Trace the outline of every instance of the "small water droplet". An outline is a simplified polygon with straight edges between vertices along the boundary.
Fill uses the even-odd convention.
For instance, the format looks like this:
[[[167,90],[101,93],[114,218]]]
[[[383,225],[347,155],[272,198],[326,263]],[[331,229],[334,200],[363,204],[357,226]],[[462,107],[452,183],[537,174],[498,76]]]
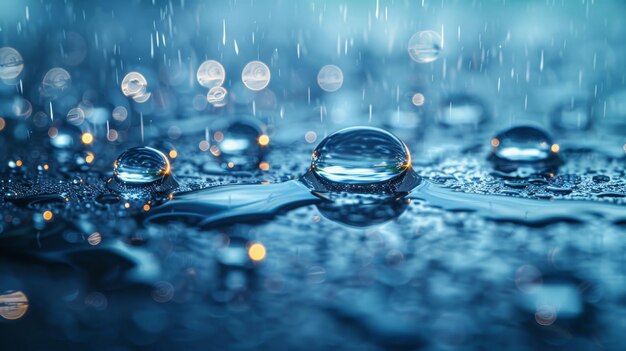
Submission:
[[[516,126],[500,133],[491,139],[492,151],[492,159],[501,166],[531,165],[539,167],[548,166],[556,166],[558,159],[556,152],[558,151],[558,145],[552,143],[551,137],[544,130],[531,126]]]
[[[392,134],[384,130],[370,127],[351,127],[335,132],[323,140],[313,152],[311,168],[316,174],[327,181],[344,184],[373,184],[391,181],[399,177],[411,168],[411,157],[408,149],[402,141]]]
[[[170,164],[168,159],[162,152],[150,147],[135,147],[127,150],[120,155],[114,163],[114,168],[113,173],[115,178],[120,181],[127,184],[140,185],[150,184],[160,180],[170,175]]]

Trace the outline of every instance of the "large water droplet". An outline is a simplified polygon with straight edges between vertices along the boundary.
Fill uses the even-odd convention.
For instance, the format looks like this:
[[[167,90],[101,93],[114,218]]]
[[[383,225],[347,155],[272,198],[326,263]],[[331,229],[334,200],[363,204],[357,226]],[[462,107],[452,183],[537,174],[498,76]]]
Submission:
[[[530,126],[516,126],[500,133],[491,140],[491,144],[493,148],[492,153],[494,158],[501,161],[517,163],[524,163],[543,162],[555,159],[558,148],[552,141],[548,133],[538,128]]]
[[[476,97],[464,94],[459,94],[455,95],[452,95],[443,100],[440,107],[439,117],[438,122],[444,126],[448,127],[459,128],[475,127],[485,122],[488,118],[487,110],[483,102]]]
[[[411,166],[411,159],[409,151],[405,144],[393,134],[381,129],[369,127],[350,127],[336,132],[324,139],[313,152],[311,168],[316,174],[327,181],[344,184],[372,184],[388,182],[402,176]]]
[[[269,143],[269,137],[263,133],[263,125],[259,122],[253,119],[241,119],[231,123],[227,126],[214,134],[216,150],[212,148],[211,152],[217,156],[222,166],[234,169],[253,169],[257,167],[262,160]]]
[[[148,185],[156,183],[162,183],[171,177],[171,168],[168,158],[160,151],[150,147],[135,147],[127,150],[120,155],[114,163],[114,180],[125,185],[135,186]]]

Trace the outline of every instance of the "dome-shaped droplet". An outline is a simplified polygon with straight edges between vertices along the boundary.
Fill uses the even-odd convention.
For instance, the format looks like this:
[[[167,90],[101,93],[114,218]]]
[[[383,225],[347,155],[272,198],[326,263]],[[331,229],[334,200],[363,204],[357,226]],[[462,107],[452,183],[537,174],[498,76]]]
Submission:
[[[492,153],[495,158],[502,161],[511,162],[523,162],[527,163],[548,161],[549,160],[555,158],[558,146],[552,143],[550,136],[544,131],[538,128],[530,126],[516,126],[500,133],[490,140],[493,148]]]
[[[488,119],[487,110],[482,101],[476,97],[464,94],[459,94],[457,95],[452,95],[443,100],[440,106],[439,117],[438,122],[446,127],[461,128],[475,127],[483,123]]]
[[[556,129],[566,132],[586,131],[592,127],[592,120],[590,108],[587,100],[573,100],[557,105],[553,110],[550,116],[551,118],[551,125]]]
[[[233,122],[223,128],[219,128],[214,134],[215,144],[211,151],[218,159],[222,165],[229,168],[242,169],[252,169],[258,167],[269,144],[269,137],[263,133],[263,125],[259,122],[253,119],[241,119]]]
[[[120,155],[114,163],[114,169],[113,173],[116,180],[128,185],[145,185],[154,183],[170,176],[170,164],[168,158],[162,152],[150,147],[135,147],[127,150]]]
[[[370,127],[351,127],[335,132],[323,140],[313,152],[311,169],[319,176],[328,181],[345,184],[372,184],[390,181],[402,175],[411,165],[411,158],[407,147],[402,141],[392,134],[384,130]]]

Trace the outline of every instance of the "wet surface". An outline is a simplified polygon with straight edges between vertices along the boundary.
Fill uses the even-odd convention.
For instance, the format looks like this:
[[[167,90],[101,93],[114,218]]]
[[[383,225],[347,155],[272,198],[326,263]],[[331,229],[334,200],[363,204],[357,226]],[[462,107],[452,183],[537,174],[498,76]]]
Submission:
[[[625,324],[626,183],[624,81],[626,27],[614,17],[625,9],[621,3],[584,2],[570,7],[549,3],[475,5],[441,3],[296,4],[225,3],[208,6],[186,2],[113,2],[89,8],[76,3],[42,5],[39,1],[11,6],[0,17],[0,312],[0,349],[170,350],[175,349],[262,350],[451,350],[622,350]],[[36,48],[50,41],[50,57],[40,58]],[[417,24],[411,13],[443,18]],[[560,25],[539,30],[530,18]],[[275,18],[285,11],[287,5],[299,18]],[[348,32],[327,31],[332,19]]]

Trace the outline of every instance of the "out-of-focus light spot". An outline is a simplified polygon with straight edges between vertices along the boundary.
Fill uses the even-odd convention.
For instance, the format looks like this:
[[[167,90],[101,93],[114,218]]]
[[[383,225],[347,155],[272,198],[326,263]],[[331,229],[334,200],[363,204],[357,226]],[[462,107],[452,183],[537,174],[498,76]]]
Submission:
[[[543,326],[550,326],[556,321],[557,317],[557,310],[554,306],[548,305],[542,305],[538,306],[535,314],[535,319],[537,323]]]
[[[22,72],[24,67],[24,63],[23,59],[21,55],[18,51],[13,48],[9,47],[2,47],[0,50],[0,80],[12,80],[17,78]]]
[[[121,83],[121,88],[122,92],[125,96],[130,97],[134,99],[139,98],[141,99],[146,94],[147,86],[147,81],[145,77],[141,73],[135,72],[129,72],[123,79]]]
[[[220,155],[220,150],[218,146],[214,145],[212,146],[211,146],[210,150],[211,154],[212,154],[216,157]]]
[[[216,142],[220,142],[223,141],[224,137],[224,134],[220,131],[216,131],[218,132],[215,132],[213,137]]]
[[[174,194],[172,193],[171,192],[168,196],[168,199],[171,200],[174,198]]]
[[[214,104],[223,101],[228,93],[226,89],[220,86],[219,87],[215,87],[211,88],[207,94],[207,101],[210,103]]]
[[[81,142],[82,140],[83,144],[89,145],[89,144],[93,143],[94,139],[93,135],[89,132],[84,132],[81,137]]]
[[[15,161],[15,165],[18,167],[20,167],[24,164],[23,163],[22,161],[18,159],[19,160]]]
[[[128,116],[128,112],[126,108],[122,106],[118,106],[113,109],[112,114],[113,119],[121,122],[126,120]]]
[[[149,211],[151,207],[149,206],[151,205],[146,204],[143,206],[143,210],[147,212],[148,211]]]
[[[114,129],[110,129],[108,132],[107,136],[107,140],[111,141],[112,142],[117,140],[119,135],[118,136],[118,132]]]
[[[269,83],[271,78],[271,74],[268,66],[264,63],[260,61],[250,61],[244,68],[242,72],[242,80],[244,85],[249,89],[255,91],[259,91],[267,87]]]
[[[43,169],[47,171],[48,169],[49,171],[49,165],[48,164],[44,164],[43,167]]]
[[[54,127],[52,127],[48,129],[48,136],[51,138],[55,138],[58,134],[58,129]]]
[[[494,138],[492,139],[491,140],[491,144],[493,147],[497,147],[501,144],[500,143],[499,139],[495,138]]]
[[[221,86],[226,78],[225,70],[221,63],[217,61],[213,60],[207,60],[202,63],[199,67],[197,71],[196,77],[199,84],[204,87],[209,89]]]
[[[27,311],[29,306],[29,302],[27,296],[23,292],[19,291],[12,292],[7,292],[1,295],[0,296],[0,316],[8,320],[16,320],[22,317]]]
[[[443,39],[439,33],[431,30],[416,32],[410,39],[408,45],[408,51],[410,58],[419,63],[429,63],[434,61],[438,58],[443,47]]]
[[[227,167],[232,169],[234,167],[234,163],[232,162],[228,162]]]
[[[78,107],[74,108],[72,108],[68,113],[66,117],[67,122],[73,125],[79,126],[80,125],[84,122],[85,116],[85,112],[82,108]]]
[[[264,134],[263,134],[259,136],[258,141],[259,145],[263,146],[267,146],[270,142],[270,139],[268,135]]]
[[[269,163],[265,162],[261,162],[259,165],[259,168],[263,171],[267,171],[271,168],[270,167]]]
[[[560,149],[560,146],[557,144],[553,144],[551,147],[551,151],[554,153],[558,153]]]
[[[314,143],[317,139],[317,135],[316,132],[312,131],[307,131],[305,134],[305,138],[306,142],[310,143]]]
[[[318,84],[322,90],[329,92],[334,92],[340,89],[343,84],[344,78],[342,70],[338,66],[332,65],[324,65],[320,70],[318,74],[317,79]]]
[[[87,155],[85,157],[85,162],[89,164],[93,162],[95,159],[95,155],[93,153],[89,152],[87,152]]]
[[[125,204],[124,202],[124,206],[126,209],[130,208],[130,203],[126,202]]]
[[[420,93],[417,93],[413,95],[412,99],[412,103],[416,106],[421,106],[424,104],[425,100],[425,99],[424,95]]]
[[[248,247],[248,255],[249,257],[252,261],[259,262],[266,258],[266,250],[265,246],[260,243],[254,243]]]
[[[178,155],[176,150],[170,150],[169,152],[169,156],[171,159],[175,159],[177,156]]]
[[[48,210],[46,210],[42,215],[44,220],[48,221],[52,220],[53,216],[53,215],[52,211]]]
[[[0,118],[0,131],[1,131],[5,128],[6,124],[5,119],[1,117]]]
[[[199,144],[199,149],[202,151],[207,151],[210,147],[209,142],[206,140],[202,140]]]
[[[101,243],[102,239],[101,234],[98,232],[94,232],[88,236],[88,243],[93,246],[95,246]]]

